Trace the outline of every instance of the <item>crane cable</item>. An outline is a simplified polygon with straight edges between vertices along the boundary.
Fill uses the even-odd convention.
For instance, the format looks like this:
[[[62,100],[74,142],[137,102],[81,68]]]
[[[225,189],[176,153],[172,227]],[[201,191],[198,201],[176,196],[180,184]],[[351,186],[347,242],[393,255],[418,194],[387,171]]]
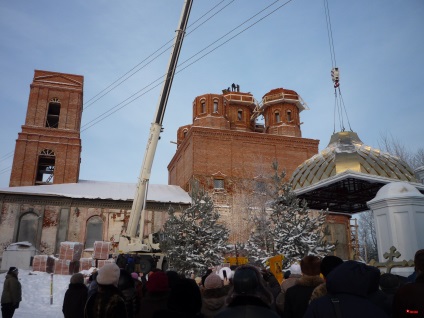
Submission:
[[[352,131],[349,119],[343,99],[340,87],[340,76],[339,69],[337,66],[336,57],[333,38],[331,22],[330,13],[329,11],[328,0],[324,0],[324,5],[326,20],[327,32],[332,66],[331,75],[334,86],[335,103],[334,108],[334,123],[333,134],[336,130],[336,113],[337,113],[341,131],[345,131],[344,122],[344,117],[345,115],[350,130]]]

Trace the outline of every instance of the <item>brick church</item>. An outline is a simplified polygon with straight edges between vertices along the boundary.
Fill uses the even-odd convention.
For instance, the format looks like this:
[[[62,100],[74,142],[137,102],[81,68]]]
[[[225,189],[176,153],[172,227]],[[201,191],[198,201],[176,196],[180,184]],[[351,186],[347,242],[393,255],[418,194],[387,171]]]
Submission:
[[[195,97],[193,104],[193,120],[191,124],[180,127],[177,132],[177,151],[168,166],[169,185],[150,185],[147,201],[148,219],[146,233],[159,230],[165,219],[166,211],[171,204],[180,210],[190,203],[189,192],[192,180],[196,180],[210,192],[217,208],[230,229],[232,242],[241,242],[247,239],[253,227],[248,218],[248,212],[264,205],[269,199],[262,190],[273,173],[272,162],[277,161],[281,169],[285,169],[288,180],[296,168],[305,161],[318,153],[318,140],[302,138],[300,112],[308,108],[296,91],[280,88],[269,90],[258,103],[251,93],[242,92],[237,88],[223,90],[222,94],[207,94]],[[0,189],[1,233],[0,254],[9,243],[25,240],[32,242],[41,253],[57,253],[60,241],[79,241],[88,249],[96,240],[109,240],[115,235],[119,235],[128,222],[135,185],[117,183],[91,182],[79,179],[81,147],[80,131],[83,100],[83,76],[36,70],[31,87],[26,118],[17,139],[9,188]],[[349,217],[331,216],[331,222],[341,224],[345,230],[338,234],[337,240],[348,240]],[[264,122],[257,121],[260,115]]]

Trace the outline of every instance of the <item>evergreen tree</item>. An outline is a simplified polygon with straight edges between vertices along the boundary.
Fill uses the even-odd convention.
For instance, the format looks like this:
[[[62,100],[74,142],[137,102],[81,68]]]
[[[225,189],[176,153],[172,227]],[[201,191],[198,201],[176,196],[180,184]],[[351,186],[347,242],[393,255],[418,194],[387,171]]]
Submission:
[[[274,244],[272,235],[271,222],[269,217],[264,207],[260,208],[260,212],[251,216],[251,222],[255,225],[255,229],[251,233],[249,239],[246,244],[245,249],[247,250],[249,261],[259,266],[263,266],[266,262],[268,258],[275,255]]]
[[[225,251],[229,233],[228,229],[223,224],[218,224],[219,217],[219,213],[215,210],[213,202],[207,192],[196,183],[193,183],[191,194],[192,200],[191,206],[180,213],[176,213],[173,209],[169,211],[169,218],[164,225],[164,240],[161,244],[162,249],[167,253],[171,266],[178,272],[188,275],[192,272],[199,274],[204,272],[210,267],[218,265],[222,262],[223,252]]]
[[[278,163],[274,161],[273,166],[275,173],[273,177],[274,191],[274,199],[270,205],[271,211],[270,218],[272,225],[272,234],[275,249],[279,254],[283,254],[285,258],[284,261],[285,265],[298,261],[307,255],[326,255],[335,247],[326,243],[325,237],[327,230],[324,224],[326,219],[326,213],[322,212],[313,213],[309,210],[305,201],[299,199],[293,191],[290,183],[285,182],[286,172],[278,173]]]

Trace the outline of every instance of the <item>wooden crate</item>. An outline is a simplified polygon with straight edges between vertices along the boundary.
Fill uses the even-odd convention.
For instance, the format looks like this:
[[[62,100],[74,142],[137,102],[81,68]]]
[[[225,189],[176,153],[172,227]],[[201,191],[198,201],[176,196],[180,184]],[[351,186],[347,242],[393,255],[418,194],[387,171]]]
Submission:
[[[88,270],[92,267],[96,267],[96,260],[90,257],[91,258],[81,258],[80,261],[80,271],[84,270]]]
[[[33,265],[32,263],[33,269],[31,270],[36,271],[45,272],[49,273],[53,273],[55,263],[55,259],[53,257],[46,255],[35,255],[33,259]]]
[[[94,243],[94,247],[93,258],[100,260],[105,260],[109,259],[109,254],[111,254],[111,249],[112,247],[111,242],[103,241],[95,241]]]
[[[83,250],[83,244],[78,242],[61,242],[60,244],[59,259],[64,260],[74,261],[78,261],[81,257]]]
[[[54,274],[67,275],[71,275],[79,272],[79,261],[72,261],[59,259],[55,261],[54,272]]]
[[[110,263],[115,263],[115,259],[111,258],[112,259],[100,260],[101,259],[97,260],[97,268],[99,269],[105,265],[105,264]]]

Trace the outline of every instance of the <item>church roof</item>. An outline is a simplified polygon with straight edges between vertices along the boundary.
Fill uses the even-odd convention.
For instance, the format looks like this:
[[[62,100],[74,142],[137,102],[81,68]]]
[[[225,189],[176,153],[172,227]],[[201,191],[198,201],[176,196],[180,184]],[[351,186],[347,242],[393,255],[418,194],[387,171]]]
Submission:
[[[333,134],[328,146],[318,154],[307,160],[298,167],[293,174],[292,179],[293,188],[297,189],[308,186],[348,170],[381,177],[389,178],[395,180],[411,182],[417,182],[414,173],[410,167],[404,162],[400,158],[363,144],[355,132],[349,132],[345,131]]]
[[[77,183],[73,183],[31,186],[27,186],[0,188],[0,193],[26,194],[50,196],[57,196],[70,198],[93,199],[115,200],[132,201],[134,197],[136,189],[136,184],[130,183],[124,183],[95,181],[81,180]],[[190,196],[180,186],[170,185],[150,184],[147,196],[147,201],[151,202],[168,203],[168,202],[184,204],[190,204],[191,200]]]
[[[367,202],[373,199],[380,188],[389,183],[399,181],[404,181],[413,184],[419,191],[424,192],[424,186],[418,183],[411,168],[399,158],[363,144],[355,132],[343,132],[334,133],[328,146],[318,154],[307,160],[298,167],[293,174],[291,180],[295,192],[301,199],[305,199],[311,209],[329,209],[329,211],[351,214],[368,210]]]

